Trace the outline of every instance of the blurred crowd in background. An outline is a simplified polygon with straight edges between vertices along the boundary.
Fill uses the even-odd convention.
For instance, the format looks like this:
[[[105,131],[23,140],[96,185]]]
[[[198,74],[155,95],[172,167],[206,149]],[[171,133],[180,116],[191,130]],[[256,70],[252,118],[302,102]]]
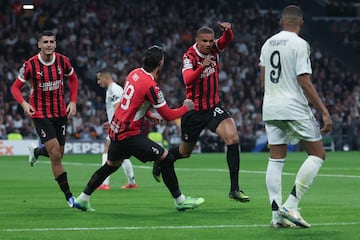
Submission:
[[[10,132],[20,132],[24,138],[37,138],[30,118],[24,116],[21,107],[13,100],[9,88],[17,76],[19,69],[24,61],[37,53],[37,34],[44,29],[54,30],[57,36],[57,51],[69,57],[80,80],[77,106],[78,112],[74,118],[68,120],[68,138],[86,140],[103,139],[106,134],[101,127],[106,120],[104,97],[105,91],[96,84],[96,72],[105,67],[112,69],[115,80],[121,85],[129,71],[141,66],[143,53],[145,49],[154,44],[162,46],[166,53],[165,64],[159,83],[170,106],[175,108],[183,103],[185,90],[181,75],[182,55],[195,41],[194,36],[197,29],[204,25],[212,27],[217,38],[222,34],[217,25],[218,21],[231,21],[235,37],[229,48],[221,54],[220,91],[223,102],[231,112],[236,124],[241,141],[241,151],[252,151],[260,143],[267,142],[261,114],[262,98],[258,65],[261,46],[266,38],[279,30],[279,9],[270,9],[259,1],[201,1],[180,0],[173,2],[149,0],[125,1],[97,1],[81,0],[75,1],[62,0],[57,1],[38,1],[34,10],[26,11],[16,8],[16,3],[1,3],[0,10],[0,85],[0,139],[6,139]],[[343,150],[345,145],[350,150],[360,150],[360,79],[358,74],[349,70],[341,61],[321,48],[321,43],[311,41],[304,33],[304,37],[311,45],[311,58],[313,70],[312,78],[320,94],[330,111],[334,122],[334,127],[331,136],[335,150]],[[327,28],[337,32],[344,32],[343,27],[349,28],[342,34],[345,44],[352,44],[358,51],[359,22],[355,20],[345,25],[330,21],[324,22]],[[179,139],[179,120],[154,126],[149,123],[144,123],[144,132],[160,131],[169,144],[175,144]],[[210,151],[219,151],[223,146],[212,134],[206,131],[202,138],[202,145]],[[29,88],[24,88],[25,97],[30,94]],[[315,111],[316,117],[321,121],[321,116]]]

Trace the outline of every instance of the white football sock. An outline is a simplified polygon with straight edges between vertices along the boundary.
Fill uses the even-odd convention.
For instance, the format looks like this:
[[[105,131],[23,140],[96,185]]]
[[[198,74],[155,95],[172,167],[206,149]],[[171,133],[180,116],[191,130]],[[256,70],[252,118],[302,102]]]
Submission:
[[[79,196],[80,199],[84,201],[88,201],[90,197],[90,195],[88,195],[82,192]]]
[[[181,194],[180,196],[174,199],[175,203],[178,204],[182,203],[185,199],[185,195]]]
[[[134,175],[133,167],[131,161],[129,159],[125,159],[124,161],[123,159],[122,165],[121,165],[127,178],[128,178],[128,183],[132,185],[136,183]]]
[[[300,168],[296,176],[295,183],[295,191],[296,197],[292,194],[290,194],[284,205],[285,206],[291,209],[297,210],[298,208],[299,203],[305,192],[308,190],[319,171],[322,165],[323,161],[322,159],[316,156],[309,155]]]
[[[266,174],[266,184],[269,196],[270,203],[271,207],[274,203],[276,204],[278,208],[281,207],[282,203],[282,173],[285,160],[286,159],[275,159],[269,158]],[[273,210],[272,213],[272,220],[276,222],[279,222],[279,214],[277,210]]]

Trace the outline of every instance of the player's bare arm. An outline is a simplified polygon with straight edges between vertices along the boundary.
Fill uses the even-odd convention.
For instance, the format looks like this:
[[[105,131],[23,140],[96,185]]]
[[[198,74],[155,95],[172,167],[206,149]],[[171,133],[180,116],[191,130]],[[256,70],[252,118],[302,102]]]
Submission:
[[[317,92],[317,91],[311,81],[310,75],[308,74],[303,74],[298,76],[298,80],[303,90],[305,95],[310,103],[312,103],[322,114],[322,118],[324,123],[324,127],[320,131],[325,134],[329,133],[332,129],[332,120],[330,115],[326,107],[320,98]]]
[[[76,107],[76,103],[74,102],[69,102],[68,106],[67,107],[67,117],[69,118],[73,117],[76,113],[77,109]]]
[[[265,85],[265,67],[261,66],[260,69],[260,78],[261,88],[264,93]]]

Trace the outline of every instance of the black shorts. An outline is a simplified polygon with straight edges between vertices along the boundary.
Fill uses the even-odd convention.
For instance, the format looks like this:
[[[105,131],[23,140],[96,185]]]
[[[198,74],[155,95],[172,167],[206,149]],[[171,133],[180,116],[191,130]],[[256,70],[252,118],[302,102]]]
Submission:
[[[33,121],[38,135],[39,135],[40,139],[43,144],[49,140],[55,138],[57,139],[61,147],[65,145],[65,141],[67,124],[67,118],[65,117],[60,117],[58,118],[34,118]]]
[[[219,102],[217,105],[210,109],[202,111],[189,111],[182,117],[181,122],[182,139],[184,142],[193,143],[197,142],[199,136],[202,130],[206,127],[213,132],[216,132],[216,129],[221,122],[225,119],[230,118],[230,112]]]
[[[138,134],[140,135],[133,136],[125,139],[121,141],[111,141],[108,152],[108,159],[111,161],[115,161],[129,158],[133,156],[143,162],[153,161],[158,159],[162,156],[165,151],[163,147],[149,139],[146,135],[142,134]]]

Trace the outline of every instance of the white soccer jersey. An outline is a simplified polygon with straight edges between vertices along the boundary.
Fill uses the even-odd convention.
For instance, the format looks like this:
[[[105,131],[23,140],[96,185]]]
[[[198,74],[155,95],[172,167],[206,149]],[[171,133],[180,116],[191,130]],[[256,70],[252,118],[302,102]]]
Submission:
[[[114,82],[112,82],[108,87],[106,93],[106,98],[105,102],[106,104],[106,109],[108,121],[110,123],[113,117],[115,111],[114,106],[116,103],[120,102],[121,97],[123,93],[123,88]]]
[[[263,120],[292,120],[307,119],[313,116],[307,100],[297,79],[297,76],[305,73],[312,74],[310,58],[310,49],[309,44],[295,33],[287,31],[282,31],[270,38],[262,45],[260,60],[260,66],[265,67],[265,77],[264,81],[265,89],[263,104]]]

